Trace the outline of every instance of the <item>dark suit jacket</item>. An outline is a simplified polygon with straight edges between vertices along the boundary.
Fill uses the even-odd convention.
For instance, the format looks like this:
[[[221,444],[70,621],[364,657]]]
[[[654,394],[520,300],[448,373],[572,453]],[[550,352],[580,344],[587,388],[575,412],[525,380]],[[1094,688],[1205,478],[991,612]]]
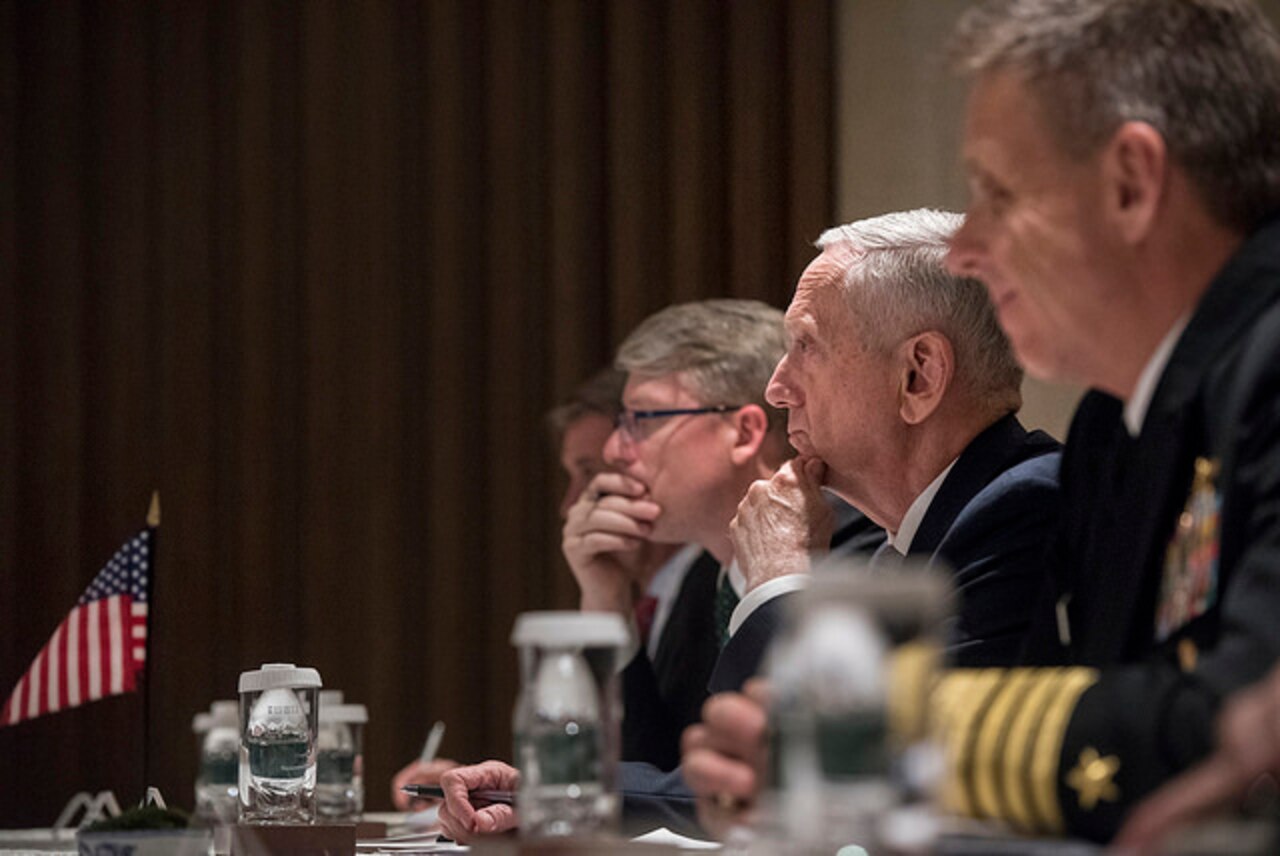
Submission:
[[[645,761],[663,770],[670,770],[679,763],[681,734],[686,726],[699,720],[702,705],[708,695],[707,684],[719,650],[714,617],[714,603],[719,567],[718,561],[704,550],[686,573],[666,621],[653,659],[641,648],[622,673],[624,712],[621,759],[625,761]]]
[[[1014,663],[1030,624],[1031,608],[1043,583],[1043,551],[1058,510],[1059,444],[1042,431],[1027,432],[1012,414],[993,423],[969,443],[944,481],[924,517],[910,548],[910,555],[933,556],[952,566],[961,604],[950,642],[950,653],[956,663],[969,666]],[[736,689],[758,671],[765,651],[782,621],[788,595],[764,603],[751,614],[726,645],[711,677],[712,692]]]
[[[1111,837],[1129,806],[1163,781],[1205,754],[1213,745],[1215,715],[1223,696],[1260,678],[1280,654],[1280,218],[1259,229],[1214,280],[1178,342],[1157,387],[1139,438],[1131,439],[1123,426],[1121,401],[1094,391],[1084,399],[1073,422],[1063,465],[1064,514],[1051,556],[1051,580],[1042,602],[1042,618],[1027,646],[1027,662],[1101,667],[1100,679],[1079,697],[1064,733],[1056,788],[1068,831],[1100,839]],[[1216,595],[1207,611],[1163,640],[1156,639],[1155,620],[1167,545],[1189,496],[1196,457],[1218,459],[1220,507]],[[1087,748],[1118,760],[1117,800],[1101,799],[1087,811],[1065,778]],[[1057,603],[1068,620],[1069,640],[1060,639],[1054,618]]]
[[[675,763],[667,768],[640,754],[624,755],[620,773],[621,788],[629,794],[624,803],[624,816],[628,819],[662,817],[669,828],[676,829],[679,823],[688,828],[692,823],[691,794],[685,786],[677,766],[679,762],[679,741],[684,726],[674,734]],[[884,542],[884,531],[859,511],[835,497],[831,497],[831,504],[836,517],[836,530],[831,542],[832,553],[870,555]],[[772,623],[748,622],[738,632],[761,634],[772,631]],[[707,682],[704,677],[700,702],[686,725],[699,720],[701,703],[707,697]],[[711,597],[714,601],[714,588],[718,579],[718,567],[712,558]],[[634,674],[635,687],[652,686],[652,680]],[[713,633],[711,648],[713,664],[719,649]],[[710,601],[703,614],[710,619],[714,613]],[[624,674],[624,680],[637,664],[633,661]],[[627,709],[631,711],[632,697],[626,694]],[[759,644],[758,660],[766,643],[766,639]],[[678,660],[671,663],[672,668],[681,668]],[[707,671],[699,674],[708,675],[711,670],[708,665]]]

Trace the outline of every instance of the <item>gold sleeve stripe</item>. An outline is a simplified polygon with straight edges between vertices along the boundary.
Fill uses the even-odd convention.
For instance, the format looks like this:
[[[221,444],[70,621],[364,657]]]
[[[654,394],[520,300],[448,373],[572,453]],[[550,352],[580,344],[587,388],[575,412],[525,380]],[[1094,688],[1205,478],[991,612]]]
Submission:
[[[993,699],[988,710],[976,730],[973,763],[973,801],[979,815],[990,818],[1004,818],[1007,813],[1004,809],[1005,801],[1002,797],[1003,781],[999,774],[1003,745],[1013,717],[1019,709],[1028,688],[1040,677],[1033,670],[1017,669],[1011,672]]]
[[[961,707],[961,703],[971,690],[977,672],[973,670],[949,670],[941,676],[931,695],[930,727],[935,741],[944,753],[946,760],[944,777],[941,783],[939,797],[942,805],[952,812],[960,813],[961,809],[956,792],[955,771],[956,765],[953,749],[956,721]]]
[[[1094,669],[1074,668],[1066,671],[1061,685],[1047,708],[1032,750],[1029,782],[1035,808],[1045,824],[1045,831],[1054,834],[1061,834],[1064,828],[1063,814],[1057,796],[1060,760],[1066,729],[1079,698],[1098,678]]]
[[[946,750],[949,774],[948,798],[945,802],[949,808],[963,815],[976,816],[976,807],[972,798],[972,753],[976,727],[995,693],[1003,682],[1005,669],[984,669],[972,672],[969,686],[959,689],[953,699],[951,716],[946,729]]]
[[[1023,832],[1033,832],[1042,829],[1046,823],[1035,810],[1029,791],[1030,748],[1046,706],[1060,688],[1064,677],[1063,669],[1033,669],[1031,684],[1010,724],[999,761],[1002,767],[1003,789],[1008,820]]]
[[[888,690],[888,708],[890,731],[894,738],[904,744],[919,740],[926,734],[930,710],[929,695],[937,675],[941,655],[938,645],[919,642],[909,642],[896,648],[892,654]]]

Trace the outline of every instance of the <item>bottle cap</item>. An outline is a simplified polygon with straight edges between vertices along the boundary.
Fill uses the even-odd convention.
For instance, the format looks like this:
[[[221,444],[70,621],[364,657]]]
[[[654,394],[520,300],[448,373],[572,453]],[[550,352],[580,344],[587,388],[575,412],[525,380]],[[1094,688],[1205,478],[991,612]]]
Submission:
[[[322,686],[319,672],[312,668],[298,667],[290,663],[267,663],[258,670],[242,672],[239,678],[239,692],[260,692],[266,690],[280,688],[318,688]]]
[[[196,734],[203,734],[209,731],[212,725],[212,716],[207,712],[201,712],[194,715],[192,725],[192,731]]]
[[[359,704],[340,704],[330,705],[320,704],[319,721],[323,723],[347,723],[360,724],[367,723],[368,717],[365,705]]]
[[[319,702],[322,712],[325,707],[339,705],[343,704],[344,699],[342,690],[330,689],[324,689],[319,692]]]
[[[234,700],[218,700],[213,702],[210,709],[211,727],[229,726],[234,727],[238,725],[239,713],[239,703]]]
[[[522,612],[517,618],[511,636],[512,644],[516,646],[536,645],[553,646],[609,647],[626,645],[629,638],[627,626],[618,614],[601,612],[547,611]]]

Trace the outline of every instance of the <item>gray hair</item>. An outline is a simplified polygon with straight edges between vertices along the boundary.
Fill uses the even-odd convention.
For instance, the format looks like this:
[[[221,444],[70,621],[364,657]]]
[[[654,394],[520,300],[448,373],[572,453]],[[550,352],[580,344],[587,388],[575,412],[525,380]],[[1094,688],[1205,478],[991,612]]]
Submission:
[[[953,64],[963,73],[1011,72],[1027,85],[1038,101],[1060,148],[1078,160],[1096,152],[1125,121],[1147,122],[1162,135],[1173,160],[1187,172],[1212,217],[1230,228],[1248,232],[1280,205],[1280,43],[1264,15],[1247,0],[996,0],[968,10],[959,22],[952,44]]]
[[[786,349],[782,311],[755,300],[711,299],[673,305],[648,317],[621,343],[614,366],[635,376],[650,378],[679,374],[689,390],[707,406],[758,404],[768,416],[769,433],[786,444],[786,415],[766,403],[763,392]]]
[[[953,276],[943,266],[950,238],[963,222],[960,214],[919,208],[871,218],[826,230],[815,244],[821,251],[833,247],[845,247],[853,254],[840,285],[862,343],[884,353],[914,335],[934,329],[947,337],[955,351],[957,384],[994,411],[1016,411],[1021,405],[1022,371],[999,324],[984,285],[975,279]]]
[[[599,415],[613,420],[621,408],[621,396],[625,381],[625,374],[612,367],[607,367],[595,373],[577,386],[564,401],[549,411],[546,418],[549,431],[554,442],[559,445],[565,432],[571,424],[588,415]]]

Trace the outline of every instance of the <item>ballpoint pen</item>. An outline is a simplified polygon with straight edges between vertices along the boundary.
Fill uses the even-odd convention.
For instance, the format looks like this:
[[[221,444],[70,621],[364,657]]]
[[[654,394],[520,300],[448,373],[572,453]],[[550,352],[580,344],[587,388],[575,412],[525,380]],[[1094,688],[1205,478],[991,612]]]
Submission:
[[[420,764],[425,765],[431,763],[435,758],[437,753],[445,731],[445,724],[441,721],[436,721],[430,730],[423,747],[420,757]]]
[[[476,789],[468,792],[468,796],[475,801],[491,804],[498,804],[515,805],[515,793],[508,790],[484,789]],[[419,798],[425,798],[444,799],[444,793],[440,786],[414,785],[403,785],[401,790]]]
[[[695,800],[694,796],[658,794],[624,789],[618,792],[624,799],[652,803],[692,804]],[[516,795],[514,791],[495,789],[476,789],[467,791],[469,798],[475,801],[491,804],[516,805]],[[401,790],[416,797],[425,798],[444,799],[444,793],[440,786],[416,785],[402,785]]]

